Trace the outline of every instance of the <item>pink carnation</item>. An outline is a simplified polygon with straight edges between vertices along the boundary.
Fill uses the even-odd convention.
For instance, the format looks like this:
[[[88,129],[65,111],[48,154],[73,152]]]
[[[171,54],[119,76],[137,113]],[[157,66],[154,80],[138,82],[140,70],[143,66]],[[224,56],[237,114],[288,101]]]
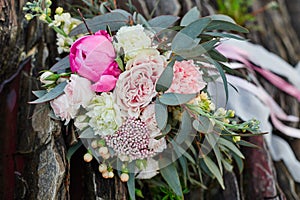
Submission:
[[[170,87],[166,92],[178,93],[183,94],[191,94],[200,92],[206,85],[207,83],[203,81],[202,76],[198,69],[198,67],[194,64],[193,60],[190,60],[186,61],[184,60],[180,62],[176,61],[173,67],[174,73],[174,75],[172,83]]]

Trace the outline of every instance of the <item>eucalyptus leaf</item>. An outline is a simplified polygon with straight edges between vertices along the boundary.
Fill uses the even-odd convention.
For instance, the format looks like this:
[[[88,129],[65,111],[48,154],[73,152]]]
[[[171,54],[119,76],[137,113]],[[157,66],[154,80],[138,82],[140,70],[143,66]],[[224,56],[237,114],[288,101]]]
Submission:
[[[191,163],[196,164],[196,163],[192,156],[184,149],[178,144],[173,140],[172,139],[171,143],[175,151],[178,156],[184,155]]]
[[[243,153],[242,155],[241,151],[234,145],[235,144],[223,138],[219,138],[218,144],[220,144],[226,147],[239,156],[239,157],[244,158]]]
[[[165,167],[160,169],[160,172],[162,176],[167,183],[170,187],[175,193],[175,194],[179,196],[183,196],[182,189],[180,182],[178,173],[176,168],[173,162]],[[165,166],[165,163],[170,163],[170,161],[165,158],[159,160],[159,166]]]
[[[107,25],[108,26],[109,26],[112,31],[116,31],[117,30],[121,27],[126,25],[129,21],[128,17],[123,14],[124,13],[116,12],[111,12],[103,15],[97,16],[94,17],[90,19],[86,19],[86,23],[89,28],[92,32],[96,32],[100,30],[105,30]],[[72,36],[74,36],[80,34],[87,33],[88,31],[84,23],[81,23],[71,31],[69,35]]]
[[[155,103],[155,117],[157,124],[158,128],[161,130],[162,130],[166,127],[168,118],[168,114],[167,107],[166,105],[162,104],[157,100]]]
[[[189,136],[190,137],[195,137],[196,133],[195,129],[193,129],[192,124],[191,116],[189,114],[186,110],[182,113],[181,123],[180,126],[179,131],[175,139],[176,143],[180,144],[187,140]]]
[[[129,173],[129,181],[128,179],[127,184],[129,195],[131,200],[135,200],[136,199],[135,194],[135,174],[133,173]]]
[[[215,163],[207,156],[205,156],[204,158],[203,156],[204,163],[205,163],[207,167],[214,176],[215,176],[219,183],[223,190],[224,189],[225,189],[223,178],[220,171]]]
[[[80,139],[76,144],[73,145],[68,149],[66,157],[69,162],[70,162],[72,156],[82,145],[82,143]]]
[[[198,19],[199,19],[200,15],[200,12],[197,7],[194,7],[188,11],[183,17],[181,20],[180,25],[181,26],[186,26],[195,21]]]
[[[175,51],[175,53],[185,58],[186,59],[190,58],[194,58],[200,56],[208,51],[209,51],[215,48],[215,46],[219,41],[218,39],[214,39],[197,45],[197,46],[187,49],[183,49]]]
[[[47,90],[38,90],[36,91],[32,91],[33,94],[38,98],[42,97],[43,96],[47,93]]]
[[[228,38],[230,38],[238,40],[244,40],[246,39],[238,35],[234,34],[227,33],[213,32],[203,32],[202,36],[203,35],[207,35],[215,37]]]
[[[158,16],[148,21],[148,24],[153,28],[167,28],[174,24],[179,18],[179,17],[171,15],[162,15]]]
[[[221,64],[220,64],[216,61],[211,58],[207,57],[206,59],[212,64],[216,67],[219,72],[223,82],[225,92],[225,96],[226,102],[227,104],[228,98],[228,88],[227,79],[225,75],[224,71]]]
[[[30,104],[34,104],[43,103],[54,99],[64,93],[64,89],[67,84],[66,80],[65,82],[63,82],[59,84],[54,88],[47,93],[41,97],[33,101],[29,102]]]
[[[93,129],[90,127],[86,128],[83,132],[80,133],[79,138],[83,139],[84,138],[88,138],[86,139],[90,138],[88,139],[95,138],[95,135]]]
[[[193,22],[184,28],[176,34],[172,41],[172,45],[171,47],[173,51],[177,51],[183,49],[190,48],[195,46],[199,43],[194,40],[201,34],[208,24],[210,24],[211,20],[210,18],[201,18]]]
[[[218,135],[211,133],[213,134],[207,134],[206,137],[205,137],[211,146],[213,150],[216,157],[217,161],[221,174],[223,174],[222,162],[223,158],[223,157],[217,144],[219,137]]]
[[[159,101],[164,104],[174,106],[184,104],[188,102],[197,96],[195,95],[197,94],[187,94],[169,93],[164,93],[159,97]]]
[[[233,157],[238,167],[239,171],[239,173],[243,173],[242,172],[244,168],[244,163],[241,157],[237,156],[236,154],[232,154]]]
[[[178,158],[180,165],[182,169],[183,174],[184,186],[187,187],[187,174],[188,168],[187,159],[183,156],[182,156]]]
[[[67,56],[65,57],[60,60],[50,68],[50,72],[51,71],[55,72],[64,71],[70,67],[69,56]]]
[[[213,20],[224,21],[229,22],[235,24],[237,23],[232,19],[232,18],[227,15],[220,14],[217,14],[213,15],[208,16]]]
[[[167,66],[164,70],[157,82],[156,85],[156,91],[159,92],[163,92],[167,90],[168,90],[172,83],[173,79],[174,72],[173,71],[173,66],[175,62],[175,60],[173,60],[169,62]]]
[[[199,118],[194,120],[192,126],[193,124],[194,129],[195,129],[200,132],[203,133],[211,133],[213,130],[214,125],[210,119],[204,116],[201,116],[201,115],[197,117]]]
[[[228,31],[234,31],[244,33],[248,33],[249,31],[245,28],[241,26],[227,21],[218,20],[212,20],[206,28],[205,26],[205,31],[219,30]]]
[[[215,60],[222,62],[227,62],[228,60],[227,58],[220,53],[215,49],[212,49],[207,52],[210,57]],[[226,66],[221,64],[222,68],[225,68],[222,66]],[[235,71],[237,70],[232,70],[231,68],[231,71]],[[227,69],[228,69],[228,68],[226,65]]]

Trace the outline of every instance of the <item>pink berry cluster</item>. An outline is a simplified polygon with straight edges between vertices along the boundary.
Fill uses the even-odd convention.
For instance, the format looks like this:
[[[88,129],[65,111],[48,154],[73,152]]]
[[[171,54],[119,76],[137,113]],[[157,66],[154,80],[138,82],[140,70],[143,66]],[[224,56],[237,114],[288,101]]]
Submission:
[[[111,147],[115,152],[119,156],[128,156],[130,160],[143,159],[154,155],[154,151],[151,149],[149,149],[150,133],[145,123],[139,119],[133,118],[128,118],[116,132],[112,135],[106,136],[105,138],[107,146]]]

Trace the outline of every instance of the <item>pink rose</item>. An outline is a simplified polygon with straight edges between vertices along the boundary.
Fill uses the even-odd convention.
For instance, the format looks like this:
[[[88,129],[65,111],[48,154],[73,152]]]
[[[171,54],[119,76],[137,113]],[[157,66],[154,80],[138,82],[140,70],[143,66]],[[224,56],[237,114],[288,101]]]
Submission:
[[[92,35],[85,36],[80,38],[74,42],[70,49],[70,65],[72,72],[75,72],[84,77],[94,82],[95,83],[92,87],[93,90],[97,92],[106,92],[112,90],[115,86],[118,77],[121,72],[117,65],[115,61],[116,55],[114,48],[112,44],[112,39],[106,31],[101,30]]]
[[[159,77],[163,71],[165,66],[165,61],[162,56],[156,55],[158,56],[140,55],[135,61],[131,62],[132,64],[128,69],[120,75],[116,85],[115,91],[116,101],[118,105],[119,105],[123,115],[137,118],[140,114],[140,109],[146,106],[151,102],[153,97],[155,97],[156,93],[155,88],[156,83]]]
[[[202,79],[202,76],[198,68],[194,63],[192,59],[187,61],[184,60],[180,62],[176,61],[173,67],[174,74],[172,83],[170,87],[166,92],[178,93],[185,94],[190,94],[197,93],[205,87],[207,83]]]
[[[61,95],[55,99],[51,101],[50,100],[50,104],[53,110],[55,115],[63,120],[67,120],[65,121],[65,125],[69,123],[70,119],[71,119],[75,117],[78,110],[79,109],[77,109],[69,104],[69,102],[68,98],[66,94],[62,94],[64,95]]]
[[[155,114],[155,104],[154,103],[150,104],[142,111],[140,118],[146,124],[148,129],[150,132],[149,148],[153,150],[155,152],[161,152],[165,149],[167,148],[165,138],[163,137],[157,140],[157,139],[154,138],[160,135],[161,135],[161,130],[158,128],[156,119]]]
[[[95,94],[91,89],[91,82],[87,79],[74,74],[72,74],[69,80],[67,85],[64,89],[64,91],[68,98],[69,104],[73,106],[78,109],[81,106],[85,108],[89,103],[94,96]]]
[[[51,101],[50,100],[50,104],[56,116],[61,118],[62,120],[66,120],[65,125],[66,123],[67,125],[70,120],[75,118],[80,108],[80,106],[85,107],[86,107],[94,96],[94,92],[91,89],[91,85],[90,81],[77,75],[73,74],[72,74],[64,90],[65,94],[62,95]]]

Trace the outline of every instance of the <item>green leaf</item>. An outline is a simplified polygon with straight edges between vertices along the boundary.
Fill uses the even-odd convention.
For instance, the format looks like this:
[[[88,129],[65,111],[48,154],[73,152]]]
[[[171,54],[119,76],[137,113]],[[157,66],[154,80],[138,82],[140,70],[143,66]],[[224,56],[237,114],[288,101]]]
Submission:
[[[105,30],[107,25],[108,26],[109,26],[111,30],[111,31],[115,31],[119,29],[120,27],[124,26],[128,23],[128,19],[126,16],[119,12],[111,12],[103,15],[92,17],[94,18],[88,19],[87,18],[86,23],[89,28],[92,32],[96,32],[100,30]],[[86,33],[88,32],[84,23],[81,23],[71,31],[69,35],[72,36],[74,36],[80,34]]]
[[[167,28],[174,24],[179,18],[179,17],[171,15],[162,15],[158,16],[148,21],[148,24],[153,28]]]
[[[256,148],[260,148],[260,147],[256,145],[246,141],[242,140],[241,140],[237,142],[238,145],[247,146],[247,147]]]
[[[47,93],[47,90],[38,90],[36,91],[32,91],[33,94],[38,98],[42,97],[43,96]]]
[[[188,11],[183,17],[180,23],[180,26],[186,26],[195,21],[198,19],[199,19],[200,15],[200,12],[197,7],[194,7]]]
[[[209,25],[205,28],[205,31],[219,30],[230,31],[234,31],[244,33],[248,33],[249,31],[245,28],[236,24],[227,21],[217,20],[212,20]]]
[[[95,138],[94,130],[90,127],[86,128],[83,132],[80,133],[79,138],[83,138],[81,139],[86,138]]]
[[[119,57],[119,56],[115,58],[115,60],[117,63],[120,70],[123,71],[125,70],[122,59]]]
[[[220,171],[215,163],[207,156],[206,156],[204,157],[203,158],[204,162],[211,173],[215,176],[219,183],[223,190],[224,189],[225,189],[223,178]]]
[[[183,104],[188,102],[197,96],[195,95],[197,94],[186,94],[170,93],[163,93],[159,98],[160,102],[166,105],[169,105],[174,106]]]
[[[157,124],[157,125],[160,130],[162,130],[166,127],[168,118],[168,114],[167,107],[166,105],[160,103],[158,99],[157,99],[155,103],[155,117]]]
[[[196,133],[195,129],[193,129],[192,125],[192,121],[190,116],[188,112],[185,110],[182,114],[181,122],[180,126],[179,131],[175,139],[176,143],[180,144],[187,140],[188,137],[195,137]]]
[[[217,144],[219,137],[218,135],[211,133],[213,134],[207,134],[206,137],[207,140],[211,146],[213,150],[216,157],[217,161],[221,174],[223,174],[222,162],[223,158],[223,157]]]
[[[212,15],[208,16],[213,20],[216,21],[216,20],[220,21],[224,21],[229,22],[235,24],[236,24],[236,23],[232,18],[227,15],[219,14],[214,14],[216,15]]]
[[[215,60],[217,60],[221,62],[227,62],[228,60],[228,59],[216,50],[215,49],[211,49],[211,50],[207,52],[210,57]],[[236,70],[231,70],[234,71]],[[222,66],[223,68],[223,65]]]
[[[135,200],[136,199],[135,196],[135,177],[134,173],[129,173],[129,181],[128,179],[127,184],[129,195],[131,199],[131,200]]]
[[[34,104],[43,103],[54,99],[64,93],[64,89],[67,84],[66,80],[65,82],[63,82],[59,84],[54,88],[47,93],[41,97],[33,101],[29,102],[30,104]]]
[[[51,71],[55,72],[64,71],[70,67],[69,56],[67,56],[65,57],[60,60],[50,68],[50,72]]]
[[[175,51],[176,54],[181,56],[185,58],[186,59],[190,58],[194,58],[200,56],[208,51],[212,50],[219,41],[218,39],[214,39],[200,44],[194,47],[187,49],[183,49]]]
[[[235,144],[223,138],[219,138],[218,143],[226,147],[239,156],[239,157],[244,158],[243,154],[242,154],[238,148],[234,145]]]
[[[181,49],[190,48],[195,46],[199,43],[199,39],[197,40],[195,40],[203,31],[206,27],[211,21],[211,19],[209,18],[202,18],[193,22],[184,28],[176,34],[172,41],[172,45],[171,47],[173,51],[176,51]]]
[[[224,167],[227,171],[232,172],[233,168],[233,167],[230,163],[223,159],[222,158],[222,162],[224,166]]]
[[[184,186],[187,187],[187,172],[188,166],[186,158],[183,156],[179,157],[178,159],[182,169],[183,174]]]
[[[175,166],[173,162],[165,167],[160,169],[160,172],[162,176],[167,183],[170,187],[175,193],[176,195],[183,196],[182,190],[179,178],[176,167]],[[166,158],[162,158],[164,159],[159,160],[159,166],[165,166],[165,162],[170,163]]]
[[[233,34],[228,33],[212,32],[204,32],[200,35],[206,35],[216,37],[226,38],[230,38],[240,40],[244,40],[246,39],[241,37],[241,36]]]
[[[238,167],[239,171],[239,173],[242,173],[244,166],[244,164],[243,159],[235,154],[232,154],[233,157]]]
[[[70,162],[72,155],[80,148],[82,144],[82,143],[80,139],[76,144],[73,145],[68,149],[66,157],[69,162]]]
[[[178,156],[184,155],[191,163],[196,164],[195,161],[192,156],[188,153],[187,153],[185,149],[184,149],[178,144],[173,140],[171,142],[175,151]]]
[[[199,118],[194,120],[192,126],[193,124],[194,129],[195,129],[200,132],[203,133],[211,133],[213,130],[214,125],[210,119],[204,116],[199,116],[197,117]]]
[[[226,102],[227,104],[228,98],[228,86],[226,77],[223,69],[221,65],[216,61],[211,58],[207,57],[206,59],[212,64],[216,67],[219,72],[221,77],[223,81],[224,89],[225,90]]]
[[[137,189],[135,189],[135,192],[136,196],[143,198],[144,198],[142,191],[143,190]]]
[[[169,62],[167,66],[164,70],[157,82],[156,85],[156,91],[159,92],[163,92],[167,90],[168,90],[172,83],[173,79],[173,66],[175,62],[175,60],[173,60]]]

